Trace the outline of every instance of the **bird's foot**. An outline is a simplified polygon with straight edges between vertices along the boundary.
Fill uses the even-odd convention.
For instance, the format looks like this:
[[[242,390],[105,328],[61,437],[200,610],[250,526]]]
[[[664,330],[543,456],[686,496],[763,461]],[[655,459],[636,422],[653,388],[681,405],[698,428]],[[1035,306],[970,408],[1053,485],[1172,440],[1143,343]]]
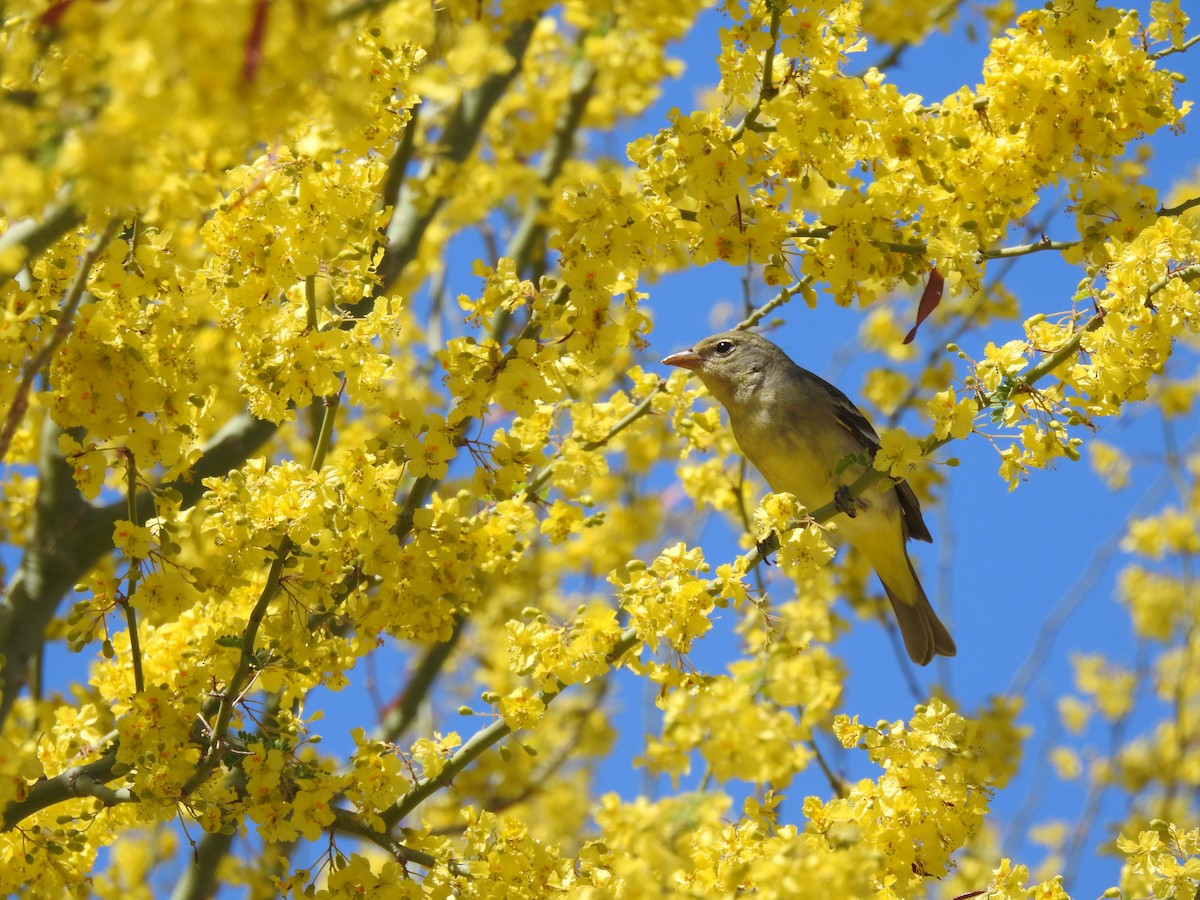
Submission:
[[[776,537],[773,533],[766,538],[756,542],[756,548],[761,557],[764,564],[768,566],[773,565],[769,555],[778,549],[778,542]]]
[[[836,490],[834,496],[833,501],[838,510],[844,513],[850,518],[855,518],[859,510],[866,508],[866,503],[860,499],[853,498],[847,485],[841,485]]]

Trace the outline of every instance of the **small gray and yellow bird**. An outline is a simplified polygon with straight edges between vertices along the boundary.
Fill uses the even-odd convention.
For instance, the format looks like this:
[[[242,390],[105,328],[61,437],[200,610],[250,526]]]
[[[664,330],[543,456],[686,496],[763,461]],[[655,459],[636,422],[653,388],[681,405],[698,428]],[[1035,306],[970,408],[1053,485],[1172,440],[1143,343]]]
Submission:
[[[864,470],[862,464],[846,464],[848,457],[873,457],[879,448],[879,436],[860,410],[837,388],[793,362],[781,348],[760,335],[745,331],[730,331],[706,338],[691,348],[668,356],[661,362],[694,371],[728,413],[734,437],[742,451],[774,491],[792,493],[804,506],[814,509],[827,503]],[[896,480],[892,490],[872,491],[855,501],[847,516],[838,519],[838,535],[861,552],[878,575],[891,602],[909,657],[924,666],[937,655],[954,656],[957,647],[930,604],[905,549],[908,538],[932,542],[913,489],[903,480]]]

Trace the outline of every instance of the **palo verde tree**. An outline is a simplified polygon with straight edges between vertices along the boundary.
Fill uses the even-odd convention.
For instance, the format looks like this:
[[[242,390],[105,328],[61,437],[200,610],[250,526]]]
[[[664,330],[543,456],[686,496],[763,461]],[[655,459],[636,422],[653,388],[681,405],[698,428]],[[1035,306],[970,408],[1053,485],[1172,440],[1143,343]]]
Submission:
[[[954,446],[996,445],[1000,478],[1013,485],[1084,453],[1116,484],[1132,464],[1098,429],[1138,408],[1183,418],[1200,384],[1171,366],[1195,349],[1200,316],[1200,185],[1181,170],[1173,195],[1151,188],[1145,139],[1180,140],[1188,104],[1179,93],[1196,44],[1181,0],[1155,0],[1139,12],[1078,0],[1017,12],[1014,4],[868,0],[722,2],[478,0],[18,0],[0,6],[0,491],[0,892],[34,897],[235,896],[759,896],[1064,896],[1072,834],[1040,834],[1053,851],[1038,874],[1000,848],[992,801],[1022,767],[1020,701],[1000,683],[969,709],[951,691],[922,688],[902,718],[872,724],[846,701],[845,609],[871,616],[881,603],[861,561],[829,549],[838,508],[801,509],[784,494],[763,501],[703,387],[656,364],[673,346],[648,347],[653,315],[708,320],[712,297],[667,300],[672,272],[734,269],[747,285],[741,325],[798,324],[818,302],[851,307],[875,364],[859,387],[884,435],[874,468],[849,487],[859,496],[907,476],[929,508],[943,495]],[[1172,492],[1121,531],[1129,561],[1117,582],[1138,664],[1082,656],[1060,706],[1067,730],[1102,720],[1112,740],[1090,758],[1068,744],[1055,751],[1055,775],[1124,798],[1106,850],[1123,859],[1116,891],[1128,897],[1196,895],[1200,770],[1200,452],[1170,445],[1162,453]],[[696,788],[644,796],[595,781],[623,726],[610,689],[617,678],[645,687],[661,711],[624,780],[704,773]],[[978,77],[938,100],[907,91],[897,61],[966,15],[976,35]],[[680,71],[676,48],[695,26],[716,30],[716,88],[645,117]],[[1016,295],[1007,273],[1048,258],[1069,275],[1075,292]],[[742,549],[702,548],[682,509],[713,511],[741,536]],[[720,668],[693,664],[719,618],[737,649]],[[358,708],[357,726],[325,728],[335,703]],[[924,317],[918,356],[901,337]],[[1158,699],[1153,716],[1133,717],[1140,696]],[[908,663],[879,660],[891,680]]]

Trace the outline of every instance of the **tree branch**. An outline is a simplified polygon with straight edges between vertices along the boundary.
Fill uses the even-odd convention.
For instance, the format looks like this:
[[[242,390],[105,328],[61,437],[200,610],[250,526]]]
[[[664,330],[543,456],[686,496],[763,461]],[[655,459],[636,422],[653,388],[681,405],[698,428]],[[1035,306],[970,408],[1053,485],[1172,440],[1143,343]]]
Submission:
[[[39,488],[33,535],[14,579],[0,603],[0,725],[4,722],[28,676],[28,667],[63,596],[101,557],[112,551],[112,524],[127,513],[124,500],[97,510],[82,499],[74,482],[71,466],[58,451],[58,438],[63,431],[47,416],[40,441]],[[212,439],[193,468],[182,477],[159,487],[179,490],[185,508],[194,504],[204,493],[204,478],[221,476],[240,465],[278,429],[276,425],[242,413],[230,420]],[[141,522],[154,514],[153,491],[142,491],[137,498],[137,513]]]
[[[1157,214],[1162,217],[1171,217],[1178,216],[1191,209],[1200,206],[1200,195],[1184,201],[1173,207],[1169,207],[1162,206],[1157,210]]]
[[[457,618],[449,639],[430,645],[406,685],[398,703],[391,706],[382,718],[375,739],[393,743],[405,732],[415,719],[421,706],[433,685],[465,631],[467,621],[463,618]]]
[[[205,832],[194,849],[191,864],[184,866],[171,894],[171,900],[206,900],[215,896],[221,884],[217,876],[219,866],[229,853],[235,835],[232,830],[228,832]]]
[[[537,20],[531,19],[514,28],[504,46],[514,60],[512,68],[505,72],[492,75],[478,87],[464,93],[450,115],[436,152],[426,159],[417,177],[419,182],[428,183],[444,160],[458,165],[469,158],[477,144],[488,115],[520,71],[524,54],[530,42]],[[372,296],[350,308],[354,315],[360,315],[373,299],[385,294],[407,266],[416,258],[425,232],[446,201],[445,195],[419,201],[411,192],[402,189],[395,199],[385,197],[383,201],[393,203],[394,209],[386,231],[388,244],[376,272],[378,280]]]
[[[1200,41],[1200,35],[1197,35],[1179,45],[1164,49],[1147,55],[1148,60],[1156,61],[1172,54],[1185,52]]]
[[[980,256],[985,259],[1003,259],[1017,257],[1045,251],[1064,251],[1078,246],[1081,241],[1053,241],[1047,238],[1042,238],[1040,240],[1022,245],[980,251]]]
[[[50,362],[54,354],[72,330],[74,316],[85,293],[90,272],[106,246],[111,241],[120,225],[120,220],[113,218],[91,244],[79,262],[75,275],[64,297],[56,325],[45,342],[23,368],[21,378],[0,432],[0,460],[6,455],[12,439],[27,409],[28,395],[37,376]]]
[[[437,791],[451,783],[453,779],[485,751],[510,734],[512,730],[501,717],[477,732],[455,752],[437,777],[421,779],[402,798],[381,814],[389,831]],[[640,642],[635,629],[628,629],[617,640],[609,654],[609,659],[616,662]],[[567,686],[559,682],[555,689],[538,692],[536,696],[547,707]]]
[[[76,580],[75,576],[95,512],[79,493],[74,481],[72,468],[59,450],[58,441],[62,431],[48,415],[43,420],[38,464],[39,478],[31,535],[15,577],[0,605],[0,726],[4,723],[28,677],[30,662],[40,650],[47,625],[53,617],[59,600]],[[107,539],[111,549],[111,530]]]
[[[760,87],[754,103],[730,135],[730,143],[737,143],[747,130],[755,127],[764,101],[776,95],[778,90],[774,83],[774,62],[781,33],[781,23],[784,0],[768,0],[771,11],[769,28],[770,42],[764,54],[763,67],[760,79]]]
[[[290,538],[285,534],[276,549],[272,564],[260,595],[248,617],[246,627],[241,637],[238,662],[234,672],[214,702],[216,706],[216,717],[209,741],[208,752],[181,790],[182,796],[187,796],[204,782],[221,760],[235,705],[241,701],[243,692],[249,687],[255,667],[257,634],[272,600],[278,592],[286,563],[294,546]],[[311,471],[320,471],[331,444],[334,421],[340,404],[340,394],[333,394],[325,399],[325,414],[310,466]],[[207,703],[204,710],[206,716],[211,715],[213,703]]]
[[[530,258],[538,236],[545,230],[541,219],[547,205],[548,192],[559,175],[573,148],[575,139],[588,105],[594,94],[597,75],[597,69],[583,53],[582,45],[587,35],[582,33],[576,51],[579,57],[572,70],[569,94],[560,114],[550,146],[543,156],[538,172],[542,189],[527,206],[521,221],[504,254],[513,259],[518,273],[525,273],[530,264]]]
[[[23,219],[12,224],[0,238],[0,259],[8,251],[17,247],[23,248],[24,252],[21,266],[13,271],[0,271],[0,285],[4,284],[69,231],[83,222],[85,218],[72,204],[65,200],[65,190],[56,202],[48,208],[44,217],[40,221],[30,218]]]
[[[86,796],[95,797],[106,805],[138,801],[136,795],[128,788],[111,789],[105,783],[112,780],[116,762],[117,748],[115,744],[102,757],[91,762],[69,768],[53,777],[37,781],[29,787],[27,795],[21,800],[12,802],[4,809],[0,830],[8,831],[25,819],[51,806],[68,800]]]
[[[813,280],[811,276],[805,276],[793,286],[782,288],[776,296],[761,306],[756,308],[741,322],[735,327],[739,330],[744,330],[756,326],[772,312],[789,302],[802,287],[811,284]]]
[[[1045,251],[1063,251],[1079,245],[1080,241],[1053,241],[1047,238],[1022,245],[979,250],[979,257],[986,259],[1002,259],[1022,256]],[[922,257],[928,253],[928,245],[924,242],[899,242],[874,239],[868,239],[870,244],[884,250]],[[787,230],[788,236],[794,239],[809,239],[820,240],[830,238],[836,231],[835,226],[821,226],[811,227],[797,226]]]
[[[587,443],[581,448],[585,451],[590,452],[604,447],[615,437],[649,412],[656,396],[665,390],[666,384],[665,379],[660,379],[654,390],[644,398],[614,425],[604,437]],[[555,462],[561,455],[561,451],[556,457],[544,466],[534,475],[529,478],[524,492],[526,497],[533,497],[552,477]]]

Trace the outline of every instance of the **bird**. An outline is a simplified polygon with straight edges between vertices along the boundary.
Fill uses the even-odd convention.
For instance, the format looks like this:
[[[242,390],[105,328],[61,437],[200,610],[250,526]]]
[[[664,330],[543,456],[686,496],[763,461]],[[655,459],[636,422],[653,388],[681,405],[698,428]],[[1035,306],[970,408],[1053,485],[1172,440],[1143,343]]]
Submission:
[[[919,665],[928,665],[936,655],[955,656],[956,644],[931,606],[906,550],[907,539],[933,542],[915,494],[905,480],[893,479],[892,490],[874,491],[849,503],[846,484],[863,471],[865,458],[873,459],[880,446],[879,436],[863,413],[835,386],[795,363],[780,347],[760,334],[736,329],[708,337],[688,349],[670,354],[661,363],[694,371],[727,413],[737,445],[774,492],[792,493],[807,509],[817,508],[835,498],[845,515],[838,522],[837,534],[863,554],[879,578],[891,603],[908,656]]]

